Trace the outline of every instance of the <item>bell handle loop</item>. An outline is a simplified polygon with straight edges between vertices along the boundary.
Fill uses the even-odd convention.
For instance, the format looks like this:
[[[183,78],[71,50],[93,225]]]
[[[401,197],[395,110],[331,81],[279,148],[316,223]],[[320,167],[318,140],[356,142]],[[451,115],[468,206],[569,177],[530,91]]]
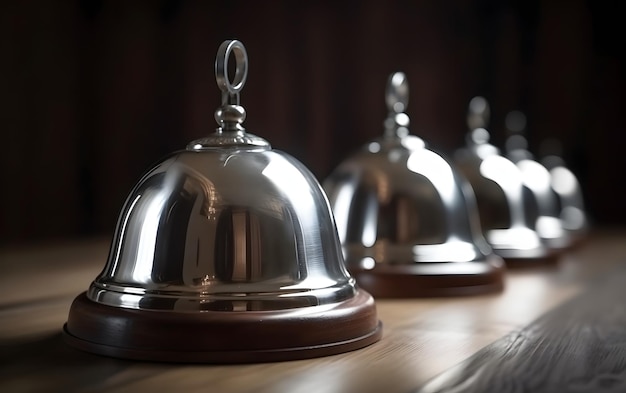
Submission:
[[[490,114],[490,109],[488,101],[484,97],[478,96],[473,98],[470,102],[468,109],[467,121],[468,129],[471,131],[478,128],[486,128],[489,122]]]
[[[222,93],[222,105],[239,105],[239,93],[242,89],[246,81],[248,69],[248,59],[246,50],[243,44],[237,40],[226,40],[220,46],[217,53],[215,64],[215,72],[217,84]],[[228,61],[231,54],[234,54],[236,62],[235,74],[232,83],[228,78]]]
[[[408,82],[406,76],[403,72],[394,72],[389,78],[385,95],[387,107],[390,113],[401,113],[405,112],[408,106],[409,91]]]

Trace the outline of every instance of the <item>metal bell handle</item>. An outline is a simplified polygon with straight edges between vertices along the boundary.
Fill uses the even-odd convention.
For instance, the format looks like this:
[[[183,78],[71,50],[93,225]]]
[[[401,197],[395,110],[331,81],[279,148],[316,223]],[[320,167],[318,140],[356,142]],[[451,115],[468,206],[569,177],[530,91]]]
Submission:
[[[527,120],[525,114],[519,110],[514,110],[507,113],[505,119],[505,123],[507,132],[512,135],[515,134],[524,134],[525,132]]]
[[[486,128],[488,124],[490,116],[490,108],[489,104],[485,98],[480,96],[477,96],[472,99],[469,104],[467,119],[467,124],[470,131],[480,128]]]
[[[386,90],[386,94],[385,96],[388,109],[390,113],[401,113],[405,112],[408,106],[409,90],[408,82],[406,76],[403,72],[394,72],[389,78]]]
[[[407,79],[405,74],[401,72],[395,72],[389,76],[385,94],[385,98],[388,109],[388,115],[384,123],[386,135],[394,137],[404,137],[408,134],[409,118],[405,112],[408,108],[409,88]]]
[[[248,69],[248,58],[246,50],[243,44],[237,40],[226,40],[220,46],[217,53],[215,64],[215,72],[217,84],[222,93],[222,105],[239,105],[239,93],[242,89],[246,81]],[[228,72],[228,61],[231,54],[234,54],[236,62],[235,74],[232,83],[229,79]]]

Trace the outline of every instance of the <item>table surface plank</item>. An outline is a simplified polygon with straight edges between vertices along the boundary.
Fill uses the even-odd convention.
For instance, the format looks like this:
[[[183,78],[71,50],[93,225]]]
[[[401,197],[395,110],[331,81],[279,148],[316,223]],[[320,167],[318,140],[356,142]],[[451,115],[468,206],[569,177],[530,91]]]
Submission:
[[[581,294],[518,331],[512,332],[483,349],[465,361],[441,374],[419,389],[418,393],[469,392],[597,392],[626,392],[626,293],[626,267],[620,267],[607,276],[602,277]]]
[[[0,249],[0,266],[4,269],[0,279],[0,391],[133,392],[151,389],[162,391],[179,391],[262,392],[406,392],[433,388],[433,381],[439,381],[436,388],[446,392],[442,377],[480,356],[488,358],[495,345],[500,345],[514,335],[532,328],[554,309],[559,310],[581,294],[596,290],[598,279],[621,274],[626,262],[626,232],[619,230],[594,232],[582,246],[561,256],[558,266],[545,266],[507,271],[505,291],[499,294],[453,298],[377,300],[378,314],[384,325],[383,339],[374,345],[354,352],[321,358],[297,361],[246,365],[191,365],[126,361],[83,353],[68,347],[62,342],[60,333],[73,298],[87,287],[104,266],[109,244],[108,239],[95,239],[57,244]],[[596,314],[585,314],[580,318],[589,318]]]

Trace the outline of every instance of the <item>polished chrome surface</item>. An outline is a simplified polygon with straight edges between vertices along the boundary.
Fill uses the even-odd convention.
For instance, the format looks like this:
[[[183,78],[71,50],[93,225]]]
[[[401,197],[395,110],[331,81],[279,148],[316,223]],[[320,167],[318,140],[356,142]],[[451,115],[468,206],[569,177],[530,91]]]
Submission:
[[[525,211],[527,222],[533,224],[534,229],[547,247],[554,249],[562,249],[568,247],[571,243],[570,235],[565,229],[561,220],[559,202],[551,184],[551,176],[548,170],[541,164],[534,160],[533,154],[528,149],[528,143],[524,135],[526,126],[526,117],[521,111],[513,111],[506,114],[506,127],[509,134],[505,144],[507,157],[521,170],[523,186],[529,191],[524,194]]]
[[[348,268],[372,269],[378,264],[411,264],[417,262],[466,262],[482,260],[492,252],[483,237],[475,211],[475,203],[471,188],[452,168],[442,156],[426,148],[423,139],[409,134],[409,118],[405,112],[408,102],[408,85],[404,73],[394,73],[389,78],[386,97],[389,114],[385,122],[385,135],[375,139],[341,163],[323,183],[333,209]]]
[[[216,62],[216,78],[223,93],[222,106],[215,113],[219,126],[213,135],[191,142],[186,149],[168,156],[146,173],[131,192],[121,212],[107,264],[88,290],[88,299],[108,305],[138,309],[189,311],[216,310],[227,311],[292,309],[297,307],[324,305],[353,297],[356,292],[354,280],[346,271],[330,207],[322,188],[311,173],[293,157],[272,149],[267,141],[247,133],[242,126],[246,111],[239,105],[239,93],[246,79],[247,56],[243,45],[237,41],[226,41],[220,48]],[[235,54],[237,69],[233,83],[229,81],[225,67],[231,54]]]
[[[545,256],[547,251],[541,239],[534,229],[535,221],[529,224],[524,205],[524,185],[522,172],[513,162],[501,155],[499,149],[489,143],[490,134],[486,129],[489,113],[489,103],[482,97],[475,97],[469,102],[468,125],[470,130],[467,137],[467,146],[454,152],[456,166],[470,182],[476,196],[481,225],[486,238],[496,253],[506,258],[539,258]]]

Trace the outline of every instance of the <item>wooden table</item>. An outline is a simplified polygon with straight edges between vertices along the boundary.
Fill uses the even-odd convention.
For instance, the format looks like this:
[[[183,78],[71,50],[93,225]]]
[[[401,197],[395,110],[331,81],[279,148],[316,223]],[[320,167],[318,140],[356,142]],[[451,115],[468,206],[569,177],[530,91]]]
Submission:
[[[189,365],[125,361],[83,353],[68,347],[61,339],[61,330],[73,298],[85,289],[104,266],[109,239],[96,239],[32,247],[4,248],[0,252],[0,392],[142,392],[146,391],[207,392],[337,392],[496,391],[549,391],[556,386],[560,392],[571,388],[569,379],[579,374],[589,376],[580,391],[595,391],[597,387],[625,388],[617,382],[624,381],[626,362],[626,325],[611,325],[625,320],[626,280],[626,230],[594,231],[583,245],[561,256],[558,266],[545,266],[507,272],[506,289],[500,294],[454,298],[399,300],[377,300],[379,316],[384,324],[384,336],[380,342],[355,352],[309,360],[247,365]],[[616,365],[611,369],[601,349],[586,347],[573,358],[567,354],[577,350],[575,344],[587,330],[597,331],[599,325],[604,333],[593,335],[597,347],[614,341],[619,346],[609,346]],[[563,368],[564,360],[577,359],[584,363],[575,371]],[[608,369],[595,370],[593,360],[599,357]],[[549,370],[561,370],[554,378]],[[534,381],[534,385],[527,385],[525,380]],[[517,374],[518,366],[525,370]]]

